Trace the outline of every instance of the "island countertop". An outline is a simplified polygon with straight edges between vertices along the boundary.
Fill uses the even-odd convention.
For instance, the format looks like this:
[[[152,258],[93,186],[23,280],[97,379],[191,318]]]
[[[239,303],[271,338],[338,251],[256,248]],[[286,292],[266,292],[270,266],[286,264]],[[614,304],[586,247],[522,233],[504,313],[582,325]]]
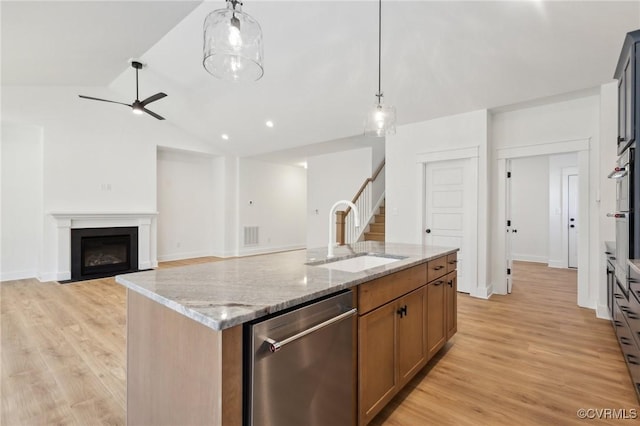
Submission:
[[[223,261],[120,275],[116,276],[116,282],[214,330],[222,330],[372,280],[423,263],[441,256],[456,252],[457,248],[368,241],[336,247],[334,260],[370,253],[391,257],[396,256],[407,257],[395,262],[358,272],[347,272],[315,266],[306,264],[326,261],[327,248],[301,250],[249,257],[228,259]]]

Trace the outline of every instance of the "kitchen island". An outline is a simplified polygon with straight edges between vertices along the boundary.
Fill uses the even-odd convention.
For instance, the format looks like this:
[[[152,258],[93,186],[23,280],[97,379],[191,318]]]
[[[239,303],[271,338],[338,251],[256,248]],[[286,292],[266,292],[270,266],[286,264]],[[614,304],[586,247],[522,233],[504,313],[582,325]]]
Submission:
[[[136,273],[118,276],[115,281],[127,287],[127,421],[128,425],[149,424],[208,424],[241,425],[243,412],[242,401],[243,388],[242,369],[243,349],[242,324],[349,288],[356,289],[363,284],[380,280],[385,293],[394,298],[393,282],[388,279],[391,274],[398,277],[398,288],[406,288],[407,292],[414,290],[413,278],[418,272],[420,285],[425,284],[431,271],[426,270],[428,262],[443,258],[435,267],[439,277],[452,269],[444,263],[447,259],[455,267],[455,248],[372,242],[363,242],[336,248],[336,258],[326,260],[326,249],[313,249],[226,260],[220,262]],[[323,263],[359,256],[372,252],[383,258],[392,258],[394,262],[355,272],[322,267]],[[379,298],[381,304],[387,296],[376,296],[368,289],[368,305]],[[434,286],[444,284],[442,278]],[[426,364],[426,355],[420,365]]]

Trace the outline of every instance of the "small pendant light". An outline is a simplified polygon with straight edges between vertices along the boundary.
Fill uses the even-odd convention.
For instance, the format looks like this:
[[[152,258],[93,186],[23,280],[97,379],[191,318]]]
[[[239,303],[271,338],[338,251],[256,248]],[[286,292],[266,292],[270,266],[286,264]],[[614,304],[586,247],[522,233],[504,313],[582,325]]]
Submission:
[[[381,6],[382,0],[379,0],[379,23],[378,52],[378,91],[375,96],[377,97],[377,102],[367,115],[365,125],[365,134],[374,134],[379,137],[385,136],[387,134],[395,134],[396,111],[394,106],[388,106],[383,104],[383,94],[381,90]]]
[[[204,22],[204,33],[203,66],[209,73],[218,78],[235,81],[248,80],[259,80],[263,74],[263,47],[261,27],[255,19],[242,11],[243,3],[238,0],[226,0],[226,9],[215,10],[208,15]]]

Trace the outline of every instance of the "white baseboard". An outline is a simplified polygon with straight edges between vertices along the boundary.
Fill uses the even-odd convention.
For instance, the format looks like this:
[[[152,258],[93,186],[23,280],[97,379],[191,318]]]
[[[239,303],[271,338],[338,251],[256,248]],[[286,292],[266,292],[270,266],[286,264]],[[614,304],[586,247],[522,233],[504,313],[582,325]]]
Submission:
[[[205,251],[195,251],[193,252],[187,252],[158,255],[156,265],[157,267],[157,262],[162,262],[187,259],[202,257],[212,256],[211,252]],[[145,262],[143,267],[143,263],[140,264],[140,269],[148,269],[152,267],[152,262]]]
[[[613,319],[611,317],[611,315],[608,306],[604,305],[598,304],[596,308],[596,317],[599,318],[609,320]]]
[[[484,287],[478,287],[476,288],[470,293],[472,297],[474,297],[484,299],[489,299],[493,293],[493,287],[494,286],[491,285]]]
[[[551,258],[548,262],[547,266],[551,268],[561,268],[565,269],[567,268],[567,264],[559,260],[551,260]]]
[[[0,281],[8,281],[24,279],[34,278],[38,277],[36,271],[30,270],[24,270],[20,271],[15,271],[9,272],[3,271],[0,277]]]
[[[306,244],[302,244],[298,245],[274,246],[261,247],[241,248],[238,254],[239,257],[247,256],[280,252],[286,251],[297,250],[306,248]]]
[[[534,262],[539,263],[548,263],[548,257],[525,254],[514,254],[516,253],[512,254],[512,259],[516,261]]]

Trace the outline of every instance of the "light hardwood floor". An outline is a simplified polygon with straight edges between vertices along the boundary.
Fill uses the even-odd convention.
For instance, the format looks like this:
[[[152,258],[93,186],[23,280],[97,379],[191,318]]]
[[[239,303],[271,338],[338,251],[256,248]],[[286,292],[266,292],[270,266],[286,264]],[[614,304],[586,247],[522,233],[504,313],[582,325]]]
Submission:
[[[481,425],[604,424],[608,422],[579,420],[576,415],[577,408],[640,409],[610,323],[596,319],[593,311],[576,307],[576,271],[545,268],[542,264],[519,263],[514,266],[514,290],[510,296],[494,296],[487,301],[460,294],[458,298],[458,333],[440,353],[373,421],[373,425]],[[89,425],[125,423],[125,291],[110,278],[63,285],[26,280],[3,282],[0,288],[1,336],[1,425]],[[186,261],[163,263],[161,268],[217,260],[205,258]],[[634,420],[621,420],[610,424],[634,424]]]

